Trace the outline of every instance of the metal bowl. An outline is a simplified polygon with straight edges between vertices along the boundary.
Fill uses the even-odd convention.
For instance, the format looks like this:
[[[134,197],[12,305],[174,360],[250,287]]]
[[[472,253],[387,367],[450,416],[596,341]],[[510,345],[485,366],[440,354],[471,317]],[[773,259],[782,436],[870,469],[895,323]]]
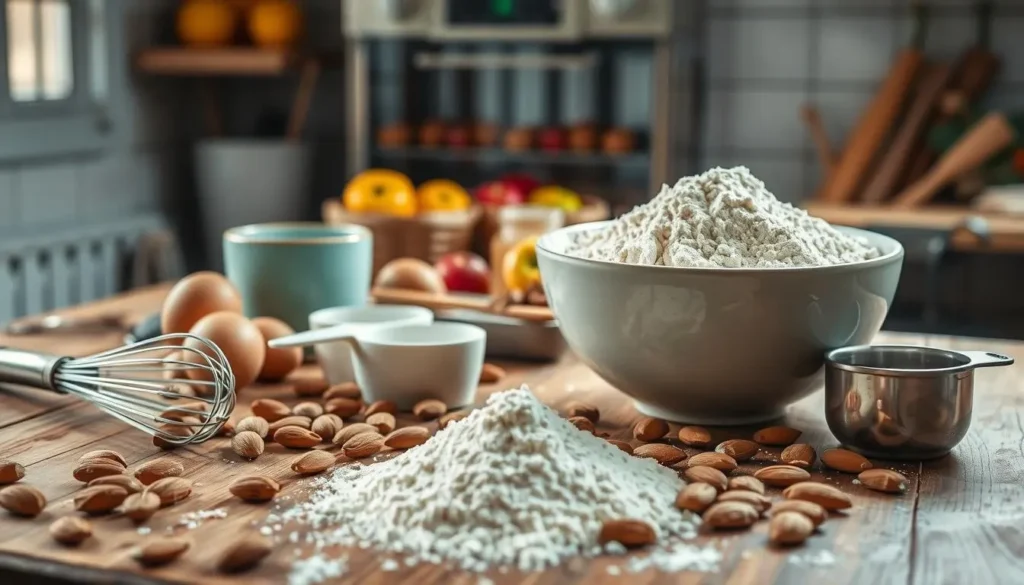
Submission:
[[[825,366],[826,418],[829,428],[842,444],[865,455],[885,459],[923,460],[945,456],[965,436],[971,421],[975,368],[1013,364],[1013,358],[990,352],[959,352],[927,347],[899,345],[864,345],[833,350],[826,355]]]

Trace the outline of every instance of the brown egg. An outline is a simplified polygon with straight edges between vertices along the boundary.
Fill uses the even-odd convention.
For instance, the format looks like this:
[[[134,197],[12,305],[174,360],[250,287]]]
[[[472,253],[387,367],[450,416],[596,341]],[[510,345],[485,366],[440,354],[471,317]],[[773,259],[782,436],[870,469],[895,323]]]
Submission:
[[[388,289],[402,289],[429,292],[437,294],[443,294],[447,292],[447,288],[443,279],[437,270],[425,261],[414,258],[398,258],[387,263],[379,271],[375,281],[376,286]]]
[[[227,311],[220,311],[208,315],[199,320],[191,329],[190,333],[207,339],[221,349],[229,363],[236,382],[235,390],[253,384],[262,368],[266,352],[265,341],[259,328],[252,322],[240,314]],[[196,370],[188,370],[189,377],[196,380],[210,380],[210,376],[203,376],[204,372]],[[200,350],[208,354],[212,353],[205,346],[194,340],[189,340],[186,345]],[[186,360],[195,363],[201,363],[201,358],[193,352],[186,352]]]
[[[280,380],[296,369],[302,364],[303,354],[302,349],[298,347],[292,348],[267,348],[262,368],[258,375],[258,379],[270,381]],[[260,331],[265,341],[293,334],[294,330],[289,325],[278,319],[270,317],[257,317],[251,321]]]
[[[227,311],[240,314],[242,310],[241,298],[234,286],[223,276],[217,273],[205,271],[191,274],[177,282],[169,293],[164,302],[161,314],[161,326],[163,334],[188,332],[200,319],[214,312]]]

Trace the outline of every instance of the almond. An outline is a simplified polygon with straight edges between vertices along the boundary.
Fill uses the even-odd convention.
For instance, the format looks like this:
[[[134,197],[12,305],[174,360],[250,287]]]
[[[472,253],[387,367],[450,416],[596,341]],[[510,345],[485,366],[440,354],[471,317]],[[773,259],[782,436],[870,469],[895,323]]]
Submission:
[[[824,523],[828,515],[828,511],[818,504],[804,500],[797,500],[783,500],[773,504],[771,510],[773,515],[784,512],[794,512],[802,514],[810,519],[815,527]]]
[[[612,542],[617,542],[627,548],[634,548],[646,546],[652,544],[656,541],[656,534],[654,528],[649,524],[641,520],[631,519],[617,519],[613,520],[606,520],[602,525],[597,541],[602,545]]]
[[[832,449],[826,449],[821,455],[821,461],[825,466],[838,471],[849,473],[858,473],[872,468],[872,463],[859,454],[849,450],[840,448],[834,448]]]
[[[507,375],[506,370],[494,364],[488,363],[484,363],[479,378],[479,384],[490,384],[497,383]]]
[[[322,438],[322,442],[327,442],[331,440],[344,425],[342,419],[336,415],[332,414],[324,414],[314,419],[311,425],[310,430]]]
[[[759,480],[752,476],[739,476],[729,478],[727,490],[738,490],[751,491],[763,495],[765,492],[765,485]]]
[[[683,426],[678,433],[678,439],[685,445],[701,448],[705,448],[711,445],[712,440],[710,431],[703,427],[699,426]]]
[[[24,477],[25,473],[24,467],[20,464],[12,461],[4,460],[0,460],[0,485],[5,485],[15,483]]]
[[[122,505],[122,510],[126,516],[136,522],[143,522],[151,518],[161,506],[161,500],[159,496],[154,493],[144,491],[140,493],[131,494],[126,497]]]
[[[596,429],[594,423],[588,418],[581,416],[576,416],[568,419],[568,421],[575,426],[578,430],[594,434]]]
[[[393,401],[387,400],[377,400],[370,404],[366,409],[364,413],[367,417],[377,413],[387,413],[392,415],[396,415],[398,411],[397,405]]]
[[[727,489],[728,481],[724,473],[718,469],[707,466],[690,466],[684,472],[684,477],[691,482],[702,482],[711,485],[721,492]]]
[[[738,467],[737,462],[731,457],[722,453],[712,452],[702,452],[691,457],[688,461],[688,466],[694,467],[699,466],[703,466],[712,467],[726,473],[733,471]]]
[[[761,429],[754,433],[753,440],[763,445],[774,446],[786,446],[795,442],[802,433],[799,430],[784,426],[773,426]]]
[[[277,430],[273,436],[275,442],[285,447],[295,449],[308,449],[318,445],[321,441],[320,436],[307,429],[296,426],[286,426]]]
[[[31,486],[20,484],[15,484],[0,490],[0,506],[16,516],[34,517],[41,513],[47,502],[45,496],[37,489]]]
[[[702,517],[704,524],[713,529],[726,529],[745,528],[754,524],[761,515],[752,505],[739,501],[718,501],[704,511]]]
[[[88,487],[75,494],[73,500],[76,510],[90,514],[104,514],[110,512],[122,504],[129,494],[123,487],[112,485],[97,485],[99,486]]]
[[[780,513],[773,514],[768,527],[768,541],[777,546],[790,546],[802,544],[811,534],[815,528],[814,523],[806,516],[797,512],[789,511],[784,511]]]
[[[194,433],[191,427],[178,424],[165,424],[158,427],[161,433],[173,437],[188,438]],[[164,450],[171,450],[176,448],[181,445],[170,441],[163,437],[155,434],[152,439],[153,445]]]
[[[638,457],[655,459],[659,463],[663,465],[670,466],[686,459],[687,455],[682,450],[670,445],[659,443],[648,443],[634,448],[633,455]]]
[[[345,456],[351,459],[358,459],[371,456],[379,452],[384,447],[384,437],[376,432],[365,432],[357,435],[351,438],[343,444],[343,452]]]
[[[430,432],[427,428],[419,426],[410,426],[395,430],[387,435],[384,440],[384,445],[393,449],[408,449],[417,446],[426,442],[430,436]]]
[[[600,414],[599,409],[595,406],[589,403],[578,401],[572,401],[566,404],[566,414],[569,418],[578,417],[583,417],[595,424],[599,422]]]
[[[607,442],[611,444],[626,453],[632,455],[634,451],[633,447],[627,442],[619,440],[611,439],[607,439]]]
[[[720,494],[717,500],[719,502],[743,502],[753,507],[761,514],[771,507],[771,501],[765,496],[751,491],[743,490],[731,490]]]
[[[810,468],[813,464],[816,458],[816,453],[812,446],[800,443],[791,445],[785,448],[781,453],[780,458],[783,463],[803,468]]]
[[[137,547],[132,554],[133,558],[140,564],[147,567],[154,567],[166,565],[180,557],[190,546],[190,541],[179,537],[157,537]]]
[[[238,455],[243,458],[251,460],[257,458],[264,452],[265,446],[263,438],[254,431],[246,431],[237,432],[231,440],[232,450]]]
[[[334,398],[326,402],[325,407],[325,412],[336,415],[343,419],[349,418],[356,415],[362,410],[363,404],[360,400],[347,398]]]
[[[156,495],[160,498],[161,506],[165,507],[188,498],[192,491],[192,486],[190,481],[184,478],[178,477],[170,477],[158,480],[146,488],[143,493],[152,493]]]
[[[829,511],[845,509],[852,507],[852,501],[850,497],[834,486],[810,481],[805,481],[788,486],[783,492],[783,496],[787,499],[805,500],[816,503]]]
[[[706,483],[699,482],[695,482],[687,485],[677,496],[675,502],[675,506],[682,510],[687,510],[699,514],[704,512],[707,508],[713,504],[718,494],[718,490],[713,486]]]
[[[265,439],[269,433],[269,424],[267,420],[257,416],[250,416],[242,419],[236,424],[235,429],[236,434],[246,431],[250,431],[255,433]]]
[[[124,472],[125,468],[119,464],[106,459],[92,459],[79,462],[73,472],[74,478],[81,482],[86,483],[100,477],[112,475],[120,475]]]
[[[312,422],[311,418],[304,416],[293,416],[288,416],[269,424],[268,430],[271,437],[281,428],[288,426],[295,426],[310,430]]]
[[[332,439],[332,443],[336,445],[344,445],[348,440],[357,435],[364,433],[376,433],[377,431],[376,427],[365,423],[355,423],[343,427]]]
[[[93,487],[99,485],[115,485],[124,488],[130,494],[137,493],[143,491],[144,487],[138,480],[131,476],[130,475],[114,475],[101,477],[93,480],[88,483],[88,487]]]
[[[76,546],[80,544],[91,536],[93,532],[92,526],[90,522],[83,518],[75,516],[67,516],[56,519],[49,527],[49,532],[52,538],[59,543],[69,546]]]
[[[160,415],[164,419],[179,421],[186,417],[197,418],[199,414],[207,411],[207,405],[205,402],[196,400],[181,403],[163,410]]]
[[[634,438],[640,441],[647,442],[655,441],[665,436],[669,431],[669,425],[663,420],[651,417],[644,417],[635,424],[632,430]]]
[[[365,422],[370,425],[376,427],[380,434],[385,435],[394,430],[396,426],[396,420],[393,414],[386,412],[377,412],[368,416],[367,417]]]
[[[455,422],[465,419],[468,415],[468,413],[460,412],[451,412],[441,417],[438,421],[438,429],[445,429],[449,425]]]
[[[274,422],[291,414],[291,410],[285,403],[272,399],[257,399],[251,403],[251,410],[254,416],[261,417],[269,423]]]
[[[127,468],[127,463],[123,456],[117,452],[112,450],[95,450],[83,454],[79,459],[79,461],[83,461],[95,459],[105,459],[120,464],[123,468]]]
[[[412,411],[414,415],[421,420],[427,421],[436,419],[444,415],[448,409],[445,403],[436,399],[427,399],[421,401],[414,405]]]
[[[810,474],[805,470],[797,467],[786,465],[775,465],[758,469],[753,476],[766,485],[777,487],[785,487],[800,482],[810,480]]]
[[[361,390],[355,382],[347,382],[331,386],[326,389],[322,395],[324,402],[338,398],[343,398],[361,401]]]
[[[216,436],[221,437],[231,437],[235,432],[235,422],[230,419],[225,421],[217,431]]]
[[[245,501],[255,503],[260,503],[268,501],[274,498],[280,490],[280,484],[275,480],[271,478],[263,476],[248,476],[235,479],[229,487],[229,491],[237,497]]]
[[[323,395],[328,388],[328,384],[326,380],[322,378],[301,378],[291,381],[293,390],[296,396],[303,397],[319,397]]]
[[[335,465],[335,456],[331,453],[321,450],[315,450],[298,457],[291,463],[291,469],[298,474],[309,475],[320,473]]]
[[[888,493],[901,493],[907,490],[908,481],[905,476],[895,471],[887,469],[871,469],[861,472],[858,476],[859,482],[865,487],[877,491]]]
[[[756,442],[743,439],[733,439],[724,441],[716,446],[715,451],[716,452],[728,455],[738,462],[741,462],[749,460],[759,453],[760,448]]]
[[[217,564],[218,570],[225,573],[232,573],[241,572],[256,566],[272,552],[272,546],[269,540],[259,535],[253,534],[248,534],[227,547],[221,556]]]
[[[176,477],[184,474],[184,466],[179,462],[164,458],[151,461],[136,470],[134,476],[144,485],[149,485],[156,481],[165,477]]]
[[[292,407],[292,415],[306,417],[312,420],[323,414],[324,414],[324,408],[320,404],[313,402],[302,402]]]

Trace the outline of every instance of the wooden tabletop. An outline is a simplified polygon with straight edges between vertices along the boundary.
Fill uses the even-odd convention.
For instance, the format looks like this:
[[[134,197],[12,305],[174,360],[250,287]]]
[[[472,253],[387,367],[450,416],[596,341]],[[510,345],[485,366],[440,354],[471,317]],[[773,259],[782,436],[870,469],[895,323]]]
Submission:
[[[0,582],[16,582],[2,570],[88,581],[270,584],[285,582],[298,545],[281,543],[259,568],[241,577],[222,577],[213,570],[215,558],[235,534],[262,526],[270,506],[242,504],[225,489],[233,477],[257,472],[281,479],[285,502],[303,498],[310,480],[297,478],[287,467],[297,453],[269,444],[265,454],[253,462],[239,461],[223,438],[167,454],[157,450],[143,434],[70,397],[55,396],[28,389],[3,388],[0,392],[0,456],[21,462],[27,469],[23,482],[40,488],[51,502],[39,519],[19,519],[0,512]],[[921,464],[878,464],[898,469],[910,478],[910,490],[903,496],[878,495],[852,483],[852,476],[817,469],[814,476],[842,487],[856,502],[847,515],[834,517],[803,547],[786,552],[767,548],[764,522],[748,532],[700,535],[697,542],[721,548],[723,558],[718,572],[669,574],[652,571],[615,577],[607,573],[608,559],[574,562],[540,574],[487,574],[495,583],[574,584],[606,583],[761,584],[909,584],[1024,583],[1024,436],[1022,379],[1016,367],[978,371],[974,418],[970,433],[948,458]],[[125,517],[95,518],[95,535],[78,548],[66,548],[51,541],[46,528],[55,518],[73,513],[70,498],[81,486],[70,473],[79,455],[99,447],[118,450],[133,468],[157,457],[171,457],[183,463],[196,488],[188,500],[160,511],[146,525],[153,535],[170,531],[190,537],[194,545],[181,559],[163,569],[141,570],[130,558],[130,549],[145,539]],[[624,439],[637,415],[629,400],[568,355],[558,365],[507,364],[510,374],[501,383],[480,388],[479,397],[526,382],[543,401],[557,408],[573,398],[594,402],[603,410],[599,429]],[[369,551],[348,551],[349,573],[331,583],[408,583],[418,585],[487,583],[479,577],[431,565],[381,572],[380,557]],[[120,334],[0,338],[0,344],[78,355],[117,345]],[[785,423],[805,431],[803,439],[820,449],[833,443],[822,417],[822,398],[820,392],[792,407]],[[1023,343],[959,338],[884,335],[885,340],[924,343],[958,349],[990,349],[1024,361]],[[75,310],[80,314],[120,309],[138,318],[158,308],[164,290],[156,288]],[[240,394],[236,418],[246,413],[249,402],[256,397],[275,397],[294,402],[293,383],[244,389]],[[177,525],[184,514],[223,508],[226,518],[207,520],[195,529]],[[717,439],[748,436],[752,429],[713,429]],[[307,379],[320,375],[309,366],[298,375]],[[740,467],[746,474],[764,464],[764,460]],[[778,457],[778,450],[770,450],[767,460]]]

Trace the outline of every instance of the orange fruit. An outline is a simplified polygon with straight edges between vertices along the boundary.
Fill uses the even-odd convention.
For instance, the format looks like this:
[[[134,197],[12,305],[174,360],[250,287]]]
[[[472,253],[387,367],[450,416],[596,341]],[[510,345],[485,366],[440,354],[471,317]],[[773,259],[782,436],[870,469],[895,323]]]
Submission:
[[[249,11],[248,20],[248,29],[251,38],[256,45],[268,48],[282,48],[294,45],[302,32],[302,15],[296,4],[290,0],[258,0]]]
[[[437,211],[456,211],[468,209],[472,203],[469,195],[460,185],[453,181],[445,179],[434,179],[421,184],[417,192],[417,196],[420,210],[424,212]]]
[[[222,0],[186,0],[181,6],[177,14],[177,34],[182,43],[190,46],[203,47],[223,46],[231,43],[234,37],[236,28],[236,12],[232,5]]]

